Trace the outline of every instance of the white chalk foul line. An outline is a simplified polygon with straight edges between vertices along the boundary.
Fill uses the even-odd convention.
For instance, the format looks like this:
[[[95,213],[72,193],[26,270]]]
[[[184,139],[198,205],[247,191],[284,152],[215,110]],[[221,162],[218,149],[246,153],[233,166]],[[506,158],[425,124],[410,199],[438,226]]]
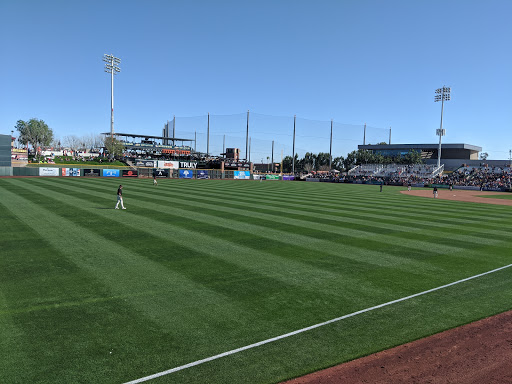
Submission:
[[[177,367],[148,376],[124,383],[125,384],[135,384],[147,381],[182,370],[224,357],[276,341],[295,335],[317,328],[348,318],[377,309],[416,297],[440,290],[451,286],[489,274],[511,267],[511,264],[479,274],[428,290],[398,299],[381,304],[336,318],[288,333],[235,349],[213,356],[193,362]]]

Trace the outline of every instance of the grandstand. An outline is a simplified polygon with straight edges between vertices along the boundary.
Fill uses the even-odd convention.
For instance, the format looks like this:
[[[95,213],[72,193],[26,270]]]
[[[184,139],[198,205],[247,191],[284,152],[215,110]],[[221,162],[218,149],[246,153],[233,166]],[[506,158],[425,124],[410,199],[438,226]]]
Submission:
[[[423,178],[433,178],[441,174],[444,169],[442,164],[439,168],[435,165],[424,164],[402,165],[404,164],[363,164],[355,167],[348,171],[348,175],[355,177],[362,176],[382,178],[407,178],[414,175],[415,176]]]
[[[405,156],[411,151],[419,152],[425,164],[437,164],[438,152],[439,144],[388,144],[372,145],[359,145],[357,149],[367,150],[383,156],[392,157],[400,155]],[[482,147],[461,143],[453,144],[442,144],[441,149],[441,163],[444,164],[444,169],[448,171],[454,170],[465,164],[479,164],[479,154],[482,150]]]

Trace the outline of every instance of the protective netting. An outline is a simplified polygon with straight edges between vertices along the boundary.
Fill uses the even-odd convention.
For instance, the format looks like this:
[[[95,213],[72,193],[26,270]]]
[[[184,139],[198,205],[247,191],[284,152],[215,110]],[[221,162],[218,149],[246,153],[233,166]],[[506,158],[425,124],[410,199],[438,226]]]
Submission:
[[[294,116],[275,116],[259,114],[250,112],[230,115],[209,115],[209,136],[208,132],[208,115],[192,117],[175,117],[174,125],[175,129],[174,133],[175,137],[196,140],[189,143],[196,151],[216,156],[224,152],[226,148],[240,148],[240,158],[249,159],[256,163],[266,163],[272,161],[272,142],[274,162],[281,162],[281,156],[291,156],[293,152]],[[389,141],[389,129],[367,126],[365,131],[364,124],[358,125],[346,124],[333,121],[332,126],[332,157],[345,156],[356,149],[365,140],[365,144],[376,144]],[[321,152],[329,153],[330,147],[331,121],[312,120],[295,117],[295,152],[300,159],[308,152],[316,154]],[[173,121],[169,122],[169,136],[172,136]]]

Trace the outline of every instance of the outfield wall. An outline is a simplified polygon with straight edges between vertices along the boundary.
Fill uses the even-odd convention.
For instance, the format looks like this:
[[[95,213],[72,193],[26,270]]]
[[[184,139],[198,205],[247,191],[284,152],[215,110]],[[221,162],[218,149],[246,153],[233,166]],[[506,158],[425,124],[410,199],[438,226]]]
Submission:
[[[267,174],[254,174],[248,170],[231,170],[209,169],[181,168],[124,167],[117,167],[110,165],[103,166],[93,165],[83,165],[67,164],[61,165],[46,164],[42,165],[21,167],[0,167],[0,176],[34,176],[47,177],[119,177],[142,178],[155,178],[159,179],[163,178],[198,179],[223,179],[246,180],[282,180],[287,181],[296,180],[295,176],[291,175]]]
[[[11,167],[0,167],[0,177],[3,176],[13,176],[13,168]]]
[[[139,167],[115,167],[111,166],[99,167],[96,165],[85,167],[84,166],[78,167],[74,165],[60,165],[56,166],[48,165],[43,166],[21,167],[0,167],[0,176],[10,176],[71,177],[104,177],[155,178],[159,179],[163,178],[190,179],[223,179],[246,180],[293,180],[294,176],[281,176],[273,174],[257,175],[245,170],[241,171],[231,170],[181,168],[177,169],[161,168]]]

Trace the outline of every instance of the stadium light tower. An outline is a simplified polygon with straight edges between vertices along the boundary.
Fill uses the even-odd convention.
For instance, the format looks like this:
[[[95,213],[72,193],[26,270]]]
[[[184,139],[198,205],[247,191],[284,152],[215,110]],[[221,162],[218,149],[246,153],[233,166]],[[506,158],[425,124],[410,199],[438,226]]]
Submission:
[[[121,61],[120,59],[112,55],[104,54],[103,60],[106,64],[105,65],[105,72],[112,74],[111,75],[111,138],[113,138],[114,130],[114,90],[113,92],[114,86],[114,75],[120,72],[119,65]]]
[[[440,168],[441,152],[441,148],[442,138],[445,134],[445,130],[443,128],[443,117],[444,101],[450,101],[450,96],[451,88],[444,86],[435,90],[435,102],[442,101],[440,128],[436,130],[436,133],[439,137],[439,141],[438,158],[437,167]]]

